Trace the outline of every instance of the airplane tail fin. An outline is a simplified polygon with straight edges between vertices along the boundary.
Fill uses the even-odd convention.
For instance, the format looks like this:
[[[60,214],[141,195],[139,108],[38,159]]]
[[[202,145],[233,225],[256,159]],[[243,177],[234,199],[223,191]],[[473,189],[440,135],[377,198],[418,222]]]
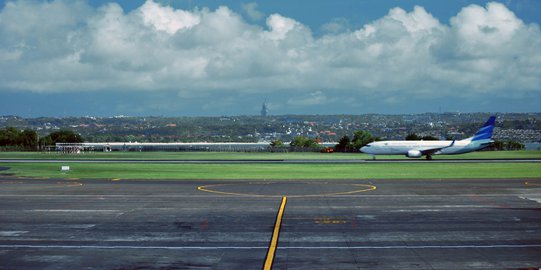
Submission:
[[[494,127],[495,125],[495,121],[496,117],[494,116],[490,116],[490,117],[487,121],[477,132],[472,138],[471,140],[474,141],[486,139],[491,139],[493,132]]]

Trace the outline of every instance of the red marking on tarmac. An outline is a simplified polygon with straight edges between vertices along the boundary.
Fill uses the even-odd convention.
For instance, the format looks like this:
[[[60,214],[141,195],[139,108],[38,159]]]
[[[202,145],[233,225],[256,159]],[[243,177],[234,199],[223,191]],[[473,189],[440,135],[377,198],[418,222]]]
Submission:
[[[204,220],[200,225],[200,230],[206,230],[208,227],[208,220]]]

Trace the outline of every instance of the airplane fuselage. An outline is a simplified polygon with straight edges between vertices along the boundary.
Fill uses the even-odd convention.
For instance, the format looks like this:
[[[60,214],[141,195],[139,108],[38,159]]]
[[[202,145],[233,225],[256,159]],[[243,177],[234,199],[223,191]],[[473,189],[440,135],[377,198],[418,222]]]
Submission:
[[[489,145],[490,141],[480,142],[473,142],[467,139],[466,140],[456,141],[387,141],[373,142],[361,148],[362,152],[373,155],[408,155],[408,152],[429,149],[440,149],[430,154],[435,155],[446,154],[448,155],[465,153],[475,151],[484,148]]]
[[[360,151],[374,156],[377,155],[404,155],[411,158],[418,158],[424,156],[430,160],[432,155],[439,155],[444,154],[448,155],[459,154],[476,151],[488,147],[492,142],[492,136],[496,118],[495,116],[490,116],[486,122],[472,137],[458,141],[454,140],[450,141],[382,141],[370,143],[360,149]]]

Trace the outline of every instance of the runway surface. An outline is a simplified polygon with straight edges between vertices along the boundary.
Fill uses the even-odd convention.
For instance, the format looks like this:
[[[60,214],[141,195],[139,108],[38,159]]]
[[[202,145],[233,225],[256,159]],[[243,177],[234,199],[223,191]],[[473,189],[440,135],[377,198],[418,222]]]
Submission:
[[[179,181],[26,179],[9,176],[0,176],[0,269],[261,269],[268,252],[282,198],[287,196],[272,269],[539,269],[541,262],[541,179],[461,180],[371,180],[281,181]]]

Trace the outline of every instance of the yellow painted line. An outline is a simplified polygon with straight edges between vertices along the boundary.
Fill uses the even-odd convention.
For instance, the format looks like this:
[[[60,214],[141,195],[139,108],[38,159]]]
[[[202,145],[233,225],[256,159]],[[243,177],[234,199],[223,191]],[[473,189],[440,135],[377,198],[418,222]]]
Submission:
[[[110,180],[114,181],[118,181],[122,179],[118,178],[113,178]]]
[[[285,207],[287,201],[287,197],[285,195],[282,199],[281,205],[277,216],[276,221],[274,228],[273,233],[268,251],[263,269],[268,270],[272,269],[272,266],[276,250],[278,243],[279,234],[281,226],[282,219]]]
[[[356,189],[349,191],[329,193],[316,194],[294,195],[288,195],[288,197],[293,197],[297,198],[304,197],[319,197],[324,196],[347,195],[375,190],[378,188],[374,185],[360,184],[343,184],[323,183],[329,185],[350,185],[355,187]],[[271,198],[282,197],[282,195],[270,195],[250,193],[232,192],[221,191],[214,189],[217,187],[239,185],[243,184],[215,184],[213,185],[208,185],[198,186],[197,189],[201,191],[212,193],[225,195],[242,196],[262,197]],[[272,183],[256,183],[256,185],[261,184],[274,184]],[[357,187],[364,187],[358,190]]]

